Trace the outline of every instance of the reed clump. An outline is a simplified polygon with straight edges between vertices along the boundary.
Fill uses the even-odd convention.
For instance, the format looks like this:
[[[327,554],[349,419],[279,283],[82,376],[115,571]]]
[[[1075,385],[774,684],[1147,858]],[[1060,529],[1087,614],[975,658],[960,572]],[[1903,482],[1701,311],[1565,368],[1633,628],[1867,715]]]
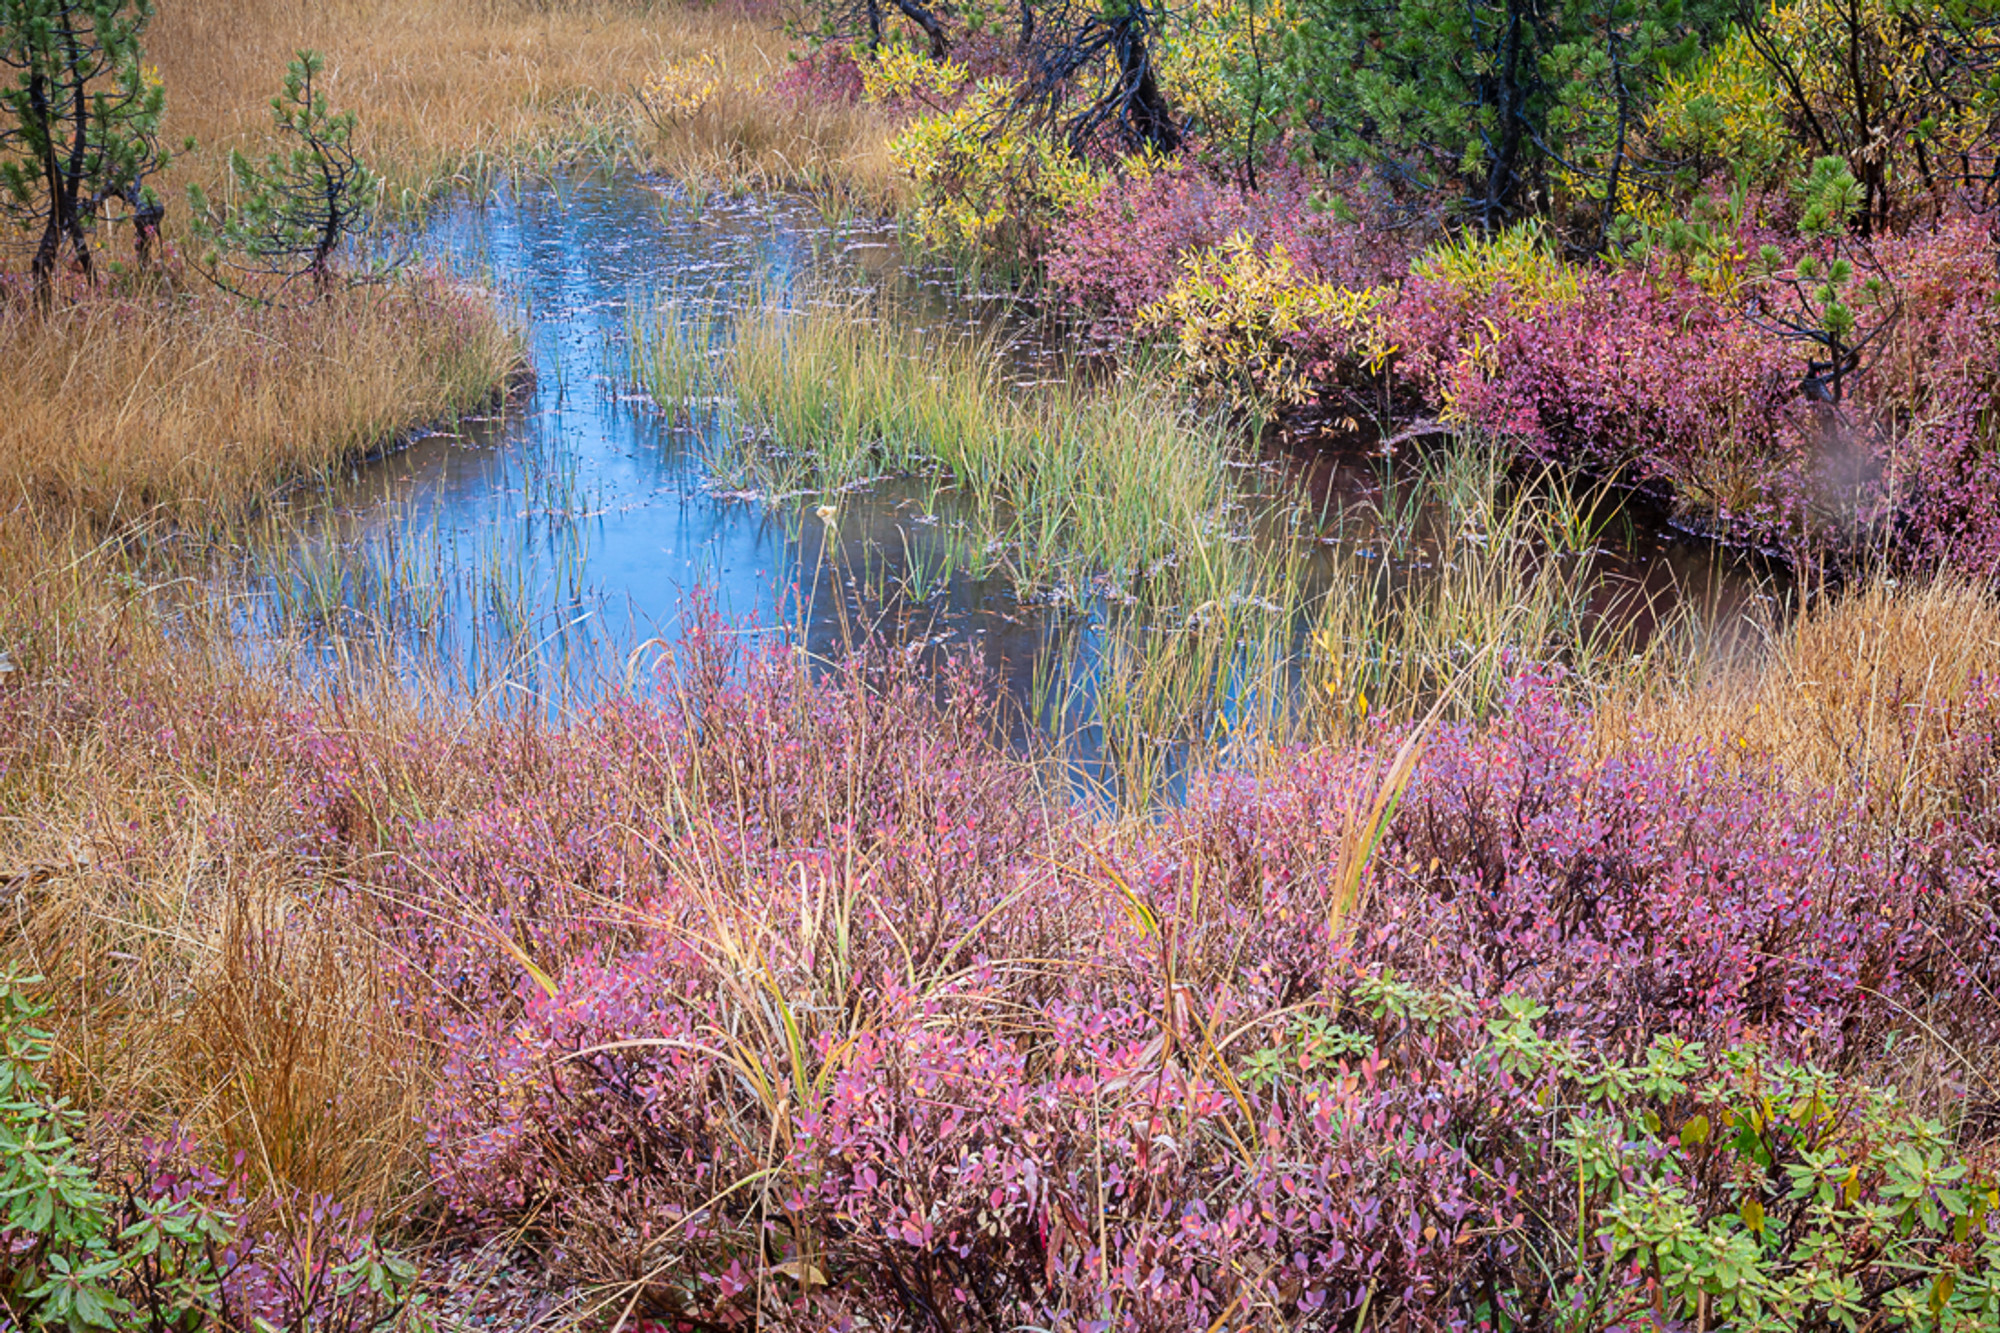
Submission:
[[[1609,693],[1600,710],[1600,725],[1611,735],[1639,734],[1680,743],[1710,745],[1746,764],[1770,767],[1801,792],[1836,792],[1860,800],[1871,816],[1899,834],[1913,834],[1968,816],[1967,801],[1985,797],[1965,780],[1968,766],[1985,762],[1976,748],[2000,712],[2000,608],[1989,586],[1948,573],[1900,581],[1878,573],[1851,587],[1810,601],[1785,624],[1772,626],[1760,651],[1714,662],[1688,682],[1666,676],[1638,677]]]
[[[85,291],[43,310],[27,298],[0,301],[0,358],[9,368],[0,386],[0,497],[52,517],[82,516],[99,523],[165,520],[209,526],[280,486],[323,474],[414,425],[445,418],[490,400],[522,361],[518,336],[498,315],[489,296],[434,273],[415,273],[384,284],[356,286],[308,303],[263,304],[223,293],[149,288]]]
[[[1228,465],[1241,454],[1227,421],[1192,410],[1164,380],[1137,370],[1099,382],[1072,377],[1028,394],[1008,382],[1004,349],[990,337],[927,328],[890,302],[877,307],[814,294],[748,302],[723,319],[669,305],[637,318],[635,356],[640,378],[656,400],[676,411],[697,400],[726,396],[741,431],[711,459],[718,474],[776,497],[811,493],[836,505],[839,494],[883,477],[920,475],[951,489],[954,507],[969,520],[982,561],[998,565],[1023,591],[1077,593],[1099,575],[1129,583],[1171,569],[1192,596],[1239,523]]]

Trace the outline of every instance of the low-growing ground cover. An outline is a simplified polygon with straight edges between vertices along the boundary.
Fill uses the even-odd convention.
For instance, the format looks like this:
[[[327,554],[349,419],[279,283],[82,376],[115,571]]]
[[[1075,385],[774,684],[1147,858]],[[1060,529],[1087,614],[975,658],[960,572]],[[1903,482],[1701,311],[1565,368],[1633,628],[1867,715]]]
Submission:
[[[98,1144],[186,1136],[241,1177],[195,1190],[235,1218],[257,1199],[295,1219],[324,1194],[408,1237],[413,1205],[453,1241],[523,1264],[594,1319],[837,1321],[1177,1328],[1242,1317],[1317,1322],[1375,1313],[1415,1327],[1568,1315],[1586,1328],[1709,1309],[1785,1327],[1835,1326],[1842,1311],[1975,1328],[1993,1315],[1991,1075],[1979,1058],[1994,1025],[1993,701],[1937,658],[1902,669],[1955,676],[1950,726],[1904,714],[1906,744],[1935,775],[1935,820],[1903,833],[1860,790],[1794,790],[1742,744],[1673,744],[1573,715],[1535,678],[1494,726],[1382,731],[1356,746],[1280,754],[1256,771],[1217,775],[1163,820],[1109,825],[1049,799],[1030,768],[993,747],[970,679],[936,691],[903,660],[877,657],[816,683],[791,655],[752,653],[711,630],[688,637],[658,683],[575,723],[398,713],[356,697],[295,701],[163,648],[80,654],[11,676],[0,719],[18,963],[52,979],[53,1075],[91,1118],[75,1133]],[[1883,623],[1864,607],[1828,624],[1863,662]]]

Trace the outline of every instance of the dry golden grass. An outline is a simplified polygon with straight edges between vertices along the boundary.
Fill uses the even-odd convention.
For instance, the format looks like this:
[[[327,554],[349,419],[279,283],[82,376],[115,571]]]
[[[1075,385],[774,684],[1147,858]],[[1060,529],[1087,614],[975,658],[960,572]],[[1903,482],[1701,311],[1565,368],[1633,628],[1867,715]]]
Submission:
[[[49,979],[60,1085],[83,1106],[129,1118],[136,1133],[177,1129],[244,1161],[271,1185],[392,1209],[421,1174],[420,1108],[435,1076],[431,1058],[382,991],[388,968],[341,867],[320,864],[288,842],[292,796],[260,771],[260,746],[279,743],[298,692],[243,663],[223,615],[203,615],[201,571],[123,541],[158,524],[226,531],[269,492],[490,397],[520,361],[520,344],[485,296],[421,273],[302,305],[260,306],[204,289],[153,287],[63,294],[46,310],[0,286],[0,689],[16,743],[0,767],[0,897],[10,960]],[[179,0],[162,6],[148,49],[169,90],[168,141],[200,140],[162,181],[176,235],[187,181],[218,185],[230,147],[260,151],[287,58],[306,45],[326,52],[332,102],[358,111],[362,146],[407,203],[575,159],[640,161],[716,188],[815,187],[875,208],[893,204],[886,121],[871,109],[794,107],[761,91],[784,66],[785,44],[771,17],[736,9],[384,1]],[[661,127],[646,119],[633,93],[663,63],[705,53],[720,65],[718,89],[695,114]],[[392,764],[414,701],[390,687],[345,706],[357,755]]]
[[[1671,743],[1708,744],[1753,763],[1776,765],[1802,791],[1853,791],[1866,801],[1869,814],[1896,832],[1909,831],[1961,814],[1955,760],[1957,739],[1966,733],[1970,712],[1995,708],[1995,698],[1976,687],[2000,677],[2000,602],[1989,587],[1943,575],[1933,580],[1899,584],[1878,577],[1808,609],[1772,635],[1765,652],[1718,669],[1687,689],[1667,680],[1636,682],[1623,697],[1609,700],[1599,713],[1600,732],[1610,738],[1649,733]]]
[[[381,993],[382,970],[367,911],[342,896],[335,873],[274,838],[296,795],[260,774],[291,698],[227,649],[225,616],[204,616],[200,597],[172,634],[164,633],[160,597],[140,592],[130,559],[80,526],[63,533],[16,513],[0,518],[0,643],[14,669],[0,678],[11,752],[0,766],[0,899],[10,964],[48,979],[59,1081],[80,1106],[119,1118],[128,1136],[181,1131],[244,1158],[257,1180],[369,1203],[383,1203],[408,1186],[419,1149],[415,1113],[429,1085],[427,1063]],[[392,735],[403,716],[378,704],[370,723]],[[88,702],[123,695],[134,707],[101,709]]]
[[[498,318],[485,294],[458,290],[438,278],[422,276],[385,285],[357,288],[302,307],[257,306],[220,294],[91,295],[41,312],[31,301],[0,302],[0,359],[9,369],[0,383],[0,506],[26,505],[47,516],[84,516],[99,523],[165,517],[182,522],[223,518],[275,486],[317,473],[410,427],[488,400],[520,359],[518,337]]]
[[[137,780],[109,752],[80,749],[55,756],[49,773],[75,784],[76,798],[40,804],[33,821],[42,829],[86,829],[113,817],[143,821],[156,832],[145,840],[125,840],[117,866],[98,868],[90,841],[74,842],[40,863],[52,872],[19,912],[9,953],[25,969],[62,983],[50,988],[62,1086],[83,1106],[135,1120],[127,1130],[157,1135],[177,1129],[249,1163],[255,1177],[276,1186],[378,1204],[407,1188],[420,1151],[416,1117],[432,1080],[428,1060],[379,993],[382,970],[363,914],[328,905],[330,886],[313,881],[279,849],[259,846],[258,804],[277,795],[200,784],[184,771],[160,786]],[[128,856],[137,845],[157,854],[157,861]],[[215,829],[241,827],[242,836],[218,836]]]
[[[894,126],[890,118],[873,106],[822,105],[773,99],[749,84],[724,84],[706,106],[682,122],[653,129],[647,159],[650,165],[691,184],[733,192],[800,190],[880,216],[893,214],[907,201],[909,183],[891,160],[888,145]]]
[[[529,0],[334,0],[179,0],[162,8],[147,45],[168,90],[168,143],[195,136],[201,149],[172,169],[173,178],[220,184],[230,148],[258,149],[269,128],[268,103],[296,49],[316,48],[327,56],[326,90],[333,104],[358,112],[357,142],[406,203],[455,185],[482,191],[519,170],[547,169],[568,160],[629,161],[724,188],[836,188],[869,208],[892,207],[899,187],[885,152],[891,121],[873,108],[817,108],[765,95],[771,81],[787,67],[789,46],[774,14],[742,5],[611,3],[536,4]],[[704,53],[715,59],[719,78],[708,104],[685,120],[658,125],[644,115],[637,96],[650,73]]]

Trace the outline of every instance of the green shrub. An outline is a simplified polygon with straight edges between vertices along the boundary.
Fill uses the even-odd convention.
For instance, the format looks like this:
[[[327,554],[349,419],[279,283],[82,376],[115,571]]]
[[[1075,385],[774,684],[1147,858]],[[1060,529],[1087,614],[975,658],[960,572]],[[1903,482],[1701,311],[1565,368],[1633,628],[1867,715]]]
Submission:
[[[205,1329],[219,1308],[221,1276],[212,1255],[233,1233],[233,1218],[207,1200],[181,1189],[112,1192],[95,1176],[79,1150],[81,1114],[53,1094],[40,1072],[51,1056],[51,1036],[36,1024],[46,1008],[31,995],[39,980],[10,970],[0,976],[0,1210],[0,1310],[10,1326],[30,1331],[149,1330],[153,1333]]]

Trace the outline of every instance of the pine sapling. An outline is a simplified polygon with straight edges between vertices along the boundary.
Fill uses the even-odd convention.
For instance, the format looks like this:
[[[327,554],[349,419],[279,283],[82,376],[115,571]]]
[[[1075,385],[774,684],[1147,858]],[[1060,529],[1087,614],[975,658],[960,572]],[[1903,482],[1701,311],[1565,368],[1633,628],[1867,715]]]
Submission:
[[[235,197],[224,207],[214,207],[197,186],[189,189],[198,234],[210,243],[209,266],[213,272],[225,259],[239,268],[278,275],[287,281],[306,276],[321,293],[329,289],[335,277],[334,260],[346,240],[367,230],[380,189],[380,179],[363,163],[351,143],[356,120],[353,111],[334,112],[317,83],[324,73],[324,58],[316,51],[301,51],[288,67],[283,92],[271,101],[275,134],[291,146],[272,149],[260,164],[238,150],[230,158]]]
[[[125,202],[135,226],[142,263],[163,213],[145,178],[166,166],[168,156],[156,143],[165,101],[162,86],[144,66],[141,37],[154,12],[153,0],[0,0],[0,78],[12,77],[0,86],[0,216],[39,234],[30,264],[37,292],[46,300],[65,249],[79,272],[94,277],[90,240],[97,221],[114,199]]]

